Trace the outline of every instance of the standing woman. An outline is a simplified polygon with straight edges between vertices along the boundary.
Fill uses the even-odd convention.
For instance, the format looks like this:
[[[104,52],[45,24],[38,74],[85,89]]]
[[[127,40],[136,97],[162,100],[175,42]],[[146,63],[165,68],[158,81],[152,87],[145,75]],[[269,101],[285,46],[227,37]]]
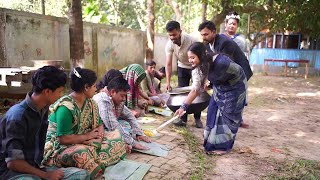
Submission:
[[[225,32],[226,33],[222,34],[232,39],[239,47],[244,53],[247,57],[249,59],[250,44],[249,43],[245,38],[244,36],[238,33],[237,32],[238,27],[240,22],[240,16],[237,12],[233,11],[227,14],[225,21]]]
[[[188,50],[188,56],[193,68],[193,76],[195,75],[199,77],[193,81],[194,89],[199,89],[205,86],[205,79],[207,78],[213,86],[214,93],[211,98],[209,104],[206,125],[204,132],[204,147],[207,154],[216,154],[220,155],[228,152],[232,149],[238,129],[242,120],[242,113],[245,103],[247,82],[246,77],[242,68],[228,57],[222,54],[217,54],[213,56],[207,57],[205,45],[201,43],[197,42],[191,45]],[[176,114],[182,115],[199,93],[199,91],[192,90],[189,94],[181,107],[177,110]]]
[[[110,131],[105,133],[103,123],[99,116],[99,112],[97,106],[93,100],[91,99],[95,93],[97,76],[92,70],[76,67],[71,74],[71,88],[73,91],[71,94],[63,96],[50,107],[51,112],[52,112],[49,118],[49,125],[47,134],[43,164],[48,166],[67,167],[76,167],[87,170],[92,178],[96,177],[99,173],[103,173],[106,166],[116,163],[126,155],[126,148],[121,134],[119,130]]]

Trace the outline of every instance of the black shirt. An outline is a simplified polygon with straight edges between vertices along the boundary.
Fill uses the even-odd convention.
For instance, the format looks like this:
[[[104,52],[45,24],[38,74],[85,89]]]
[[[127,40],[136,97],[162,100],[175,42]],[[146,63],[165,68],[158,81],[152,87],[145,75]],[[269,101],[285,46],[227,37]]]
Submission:
[[[31,92],[26,97],[21,103],[17,104],[10,108],[0,122],[0,179],[6,178],[10,178],[10,175],[7,174],[9,170],[7,167],[7,162],[14,160],[25,160],[31,165],[38,168],[40,167],[43,158],[44,148],[48,124],[48,107],[43,108],[41,111],[38,111],[36,107],[31,98]]]

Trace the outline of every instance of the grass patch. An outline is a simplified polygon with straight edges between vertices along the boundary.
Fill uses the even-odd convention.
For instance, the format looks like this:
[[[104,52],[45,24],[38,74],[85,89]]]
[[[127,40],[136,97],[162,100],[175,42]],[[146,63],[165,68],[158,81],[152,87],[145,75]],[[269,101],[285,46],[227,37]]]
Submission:
[[[193,168],[191,174],[190,179],[193,180],[197,180],[204,179],[205,168],[206,162],[206,156],[203,152],[199,147],[199,144],[197,138],[189,131],[185,128],[177,128],[176,131],[183,136],[188,146],[190,151],[192,152],[194,156],[193,163],[195,168]]]
[[[298,160],[283,163],[278,165],[278,167],[276,170],[277,172],[268,176],[267,179],[278,180],[288,180],[286,179],[295,180],[301,180],[299,179],[306,180],[316,180],[320,179],[320,161],[317,161],[300,159]]]

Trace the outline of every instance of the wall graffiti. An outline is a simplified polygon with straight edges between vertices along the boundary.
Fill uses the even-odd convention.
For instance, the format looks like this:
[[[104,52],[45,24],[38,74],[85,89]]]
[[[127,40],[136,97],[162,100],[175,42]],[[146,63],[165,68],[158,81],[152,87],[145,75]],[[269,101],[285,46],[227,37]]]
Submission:
[[[88,56],[92,54],[92,53],[91,49],[89,45],[90,45],[88,41],[84,41],[84,51],[85,55],[87,55]]]
[[[42,52],[42,49],[40,48],[36,48],[36,53],[38,57],[41,56]]]
[[[116,51],[117,50],[115,50],[118,45],[114,45],[116,46],[108,47],[103,51],[103,55],[108,59],[114,60],[117,61],[119,60],[119,57],[116,55],[118,55]]]

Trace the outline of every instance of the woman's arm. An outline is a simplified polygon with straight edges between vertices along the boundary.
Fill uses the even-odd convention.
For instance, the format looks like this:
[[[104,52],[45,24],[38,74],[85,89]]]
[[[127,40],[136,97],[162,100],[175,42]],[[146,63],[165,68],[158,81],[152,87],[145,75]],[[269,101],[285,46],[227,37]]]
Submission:
[[[56,136],[57,136],[60,143],[64,145],[73,144],[83,143],[85,141],[100,137],[99,136],[99,133],[97,128],[85,134],[74,134],[73,125],[72,123],[74,118],[71,112],[68,108],[64,106],[60,106],[54,113],[55,113],[55,118],[57,130],[56,128]]]
[[[152,99],[151,99],[140,89],[139,92],[141,93],[139,93],[141,97],[148,101],[149,106],[150,105],[153,105],[154,103]],[[139,88],[141,87],[137,87]]]
[[[178,115],[181,116],[186,112],[183,111],[186,111],[188,107],[199,94],[199,91],[193,90],[192,89],[189,93],[182,106],[176,111],[174,116]]]
[[[94,139],[99,139],[100,137],[98,129],[97,128],[87,133],[80,135],[73,134],[69,135],[59,136],[58,139],[60,143],[60,144],[64,145],[75,144],[80,144],[86,141],[88,141]]]
[[[192,83],[191,90],[188,95],[184,102],[181,106],[176,112],[175,115],[177,115],[182,116],[187,109],[188,107],[199,94],[199,92],[203,85],[201,82],[202,82],[201,77],[202,79],[202,73],[199,68],[195,68],[197,69],[192,70]]]

